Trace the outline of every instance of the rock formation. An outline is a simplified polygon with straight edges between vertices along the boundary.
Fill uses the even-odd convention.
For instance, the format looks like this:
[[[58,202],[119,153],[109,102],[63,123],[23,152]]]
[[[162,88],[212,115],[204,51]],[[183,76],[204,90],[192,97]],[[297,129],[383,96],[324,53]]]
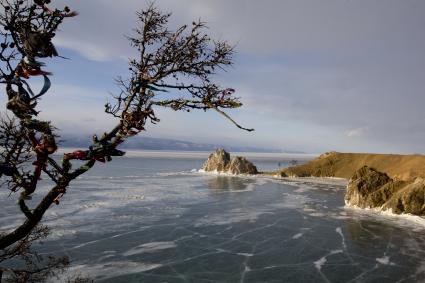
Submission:
[[[225,151],[225,150],[221,148],[210,154],[206,162],[202,165],[202,170],[209,172],[215,171],[220,172],[225,172],[230,162],[230,154]]]
[[[234,174],[257,174],[258,172],[256,166],[245,158],[243,157],[237,156],[230,159],[230,154],[223,149],[218,149],[211,154],[202,166],[202,170],[209,172],[218,172]]]
[[[375,169],[364,166],[356,172],[350,180],[348,184],[345,196],[345,202],[351,205],[355,205],[362,208],[369,208],[378,206],[382,205],[380,197],[376,198],[370,197],[378,192],[381,187],[388,183],[391,179],[387,174],[376,171]]]
[[[386,210],[392,210],[393,213],[401,214],[402,213],[409,213],[417,215],[425,215],[425,180],[419,177],[412,183],[408,184],[399,190],[393,195],[389,201],[384,204],[383,209]]]
[[[227,169],[228,172],[234,174],[257,174],[258,172],[256,166],[245,158],[243,157],[237,156],[232,158],[229,165]]]
[[[365,166],[355,172],[354,176],[350,179],[345,196],[345,202],[349,205],[354,205],[363,208],[380,208],[391,211],[398,214],[405,213],[409,213],[417,215],[425,215],[425,180],[419,177],[414,181],[393,180],[388,175],[367,166]]]

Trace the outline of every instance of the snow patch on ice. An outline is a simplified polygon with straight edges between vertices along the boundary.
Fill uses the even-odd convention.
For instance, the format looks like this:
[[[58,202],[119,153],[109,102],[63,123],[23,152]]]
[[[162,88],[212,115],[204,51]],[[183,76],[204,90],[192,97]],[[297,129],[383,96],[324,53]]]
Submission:
[[[295,235],[291,238],[294,239],[298,239],[302,237],[303,235],[303,233],[299,233]]]
[[[131,249],[123,253],[124,256],[128,256],[145,253],[152,253],[161,250],[173,248],[177,247],[177,246],[174,241],[169,241],[171,242],[152,242],[143,244],[137,247]]]
[[[117,261],[113,262],[96,264],[91,265],[89,264],[81,264],[70,267],[67,273],[71,275],[74,274],[82,274],[88,276],[93,279],[103,279],[112,278],[124,275],[139,273],[161,267],[161,264],[151,264],[139,262],[127,261]],[[55,281],[51,282],[58,282],[55,277]]]
[[[385,255],[384,256],[380,258],[376,258],[376,260],[379,264],[386,265],[396,265],[392,262],[391,262],[389,257]]]
[[[339,250],[333,250],[326,255],[321,258],[318,260],[314,262],[313,262],[317,270],[321,271],[321,268],[325,265],[327,261],[327,257],[331,255],[342,253],[343,253],[343,250],[337,249]]]
[[[239,255],[247,257],[251,257],[255,254],[247,253],[237,253],[237,255]]]
[[[319,272],[324,264],[325,266],[325,264],[327,261],[326,257],[323,257],[318,260],[314,262],[314,264],[317,270],[318,268]]]

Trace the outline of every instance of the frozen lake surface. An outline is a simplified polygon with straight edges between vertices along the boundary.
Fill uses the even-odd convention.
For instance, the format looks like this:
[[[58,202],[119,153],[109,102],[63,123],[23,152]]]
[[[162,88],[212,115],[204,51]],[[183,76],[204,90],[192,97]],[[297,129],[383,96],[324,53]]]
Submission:
[[[129,157],[115,159],[112,163],[96,165],[95,169],[73,183],[59,205],[48,211],[45,223],[52,228],[52,235],[38,249],[43,255],[52,252],[68,255],[72,261],[71,272],[89,275],[97,282],[421,282],[425,281],[425,226],[408,218],[388,216],[344,207],[343,199],[345,187],[337,182],[333,184],[319,183],[310,180],[294,182],[263,178],[219,176],[199,173],[192,170],[199,168],[206,157],[194,155],[171,157],[165,154],[147,155],[129,154]],[[21,220],[12,212],[17,209],[14,201],[6,198],[6,192],[0,192],[0,227],[6,229]],[[252,156],[252,160],[262,169],[268,170],[290,162],[294,157],[280,158]]]

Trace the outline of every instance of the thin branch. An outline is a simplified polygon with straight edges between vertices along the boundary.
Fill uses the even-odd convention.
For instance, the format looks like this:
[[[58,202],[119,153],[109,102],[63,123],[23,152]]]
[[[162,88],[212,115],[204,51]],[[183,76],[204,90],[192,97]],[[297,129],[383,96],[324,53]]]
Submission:
[[[251,129],[247,128],[245,128],[241,126],[226,113],[222,111],[217,108],[214,108],[215,110],[229,120],[237,127],[243,130],[250,132],[256,130],[252,128]]]

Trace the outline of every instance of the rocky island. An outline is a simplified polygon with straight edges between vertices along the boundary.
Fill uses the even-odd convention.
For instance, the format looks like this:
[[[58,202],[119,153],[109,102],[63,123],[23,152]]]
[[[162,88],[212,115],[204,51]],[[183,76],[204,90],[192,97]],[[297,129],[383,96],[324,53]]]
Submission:
[[[221,148],[222,149],[218,149],[209,156],[207,160],[203,165],[201,169],[206,172],[213,172],[235,174],[243,174],[254,175],[259,173],[255,165],[251,162],[246,159],[246,158],[238,156],[230,158],[230,154]]]

